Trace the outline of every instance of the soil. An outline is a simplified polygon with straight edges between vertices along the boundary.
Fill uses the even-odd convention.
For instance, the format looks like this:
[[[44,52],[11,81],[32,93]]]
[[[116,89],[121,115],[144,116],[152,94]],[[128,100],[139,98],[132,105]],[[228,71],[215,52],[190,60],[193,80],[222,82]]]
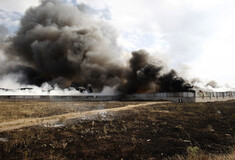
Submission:
[[[235,101],[230,101],[226,102],[202,103],[166,103],[146,102],[139,104],[134,104],[123,106],[116,109],[103,109],[94,111],[90,111],[90,113],[80,117],[74,116],[64,118],[60,117],[59,123],[64,125],[53,125],[57,122],[40,124],[24,128],[0,132],[0,159],[6,160],[13,159],[60,159],[62,160],[83,159],[162,159],[172,157],[176,155],[186,155],[188,147],[198,147],[201,152],[220,154],[227,153],[235,148]]]
[[[44,117],[38,118],[27,118],[21,119],[5,122],[0,123],[0,132],[5,131],[17,129],[25,127],[33,126],[42,124],[43,123],[48,123],[52,124],[57,123],[57,122],[62,120],[63,118],[63,121],[67,121],[71,119],[76,119],[80,118],[86,119],[94,117],[101,116],[105,113],[106,114],[111,114],[114,112],[120,111],[123,110],[129,110],[136,107],[140,107],[153,104],[167,103],[169,102],[145,102],[147,103],[137,104],[133,104],[127,105],[123,107],[110,107],[101,109],[97,109],[95,106],[95,110],[93,107],[86,107],[86,110],[81,111],[77,112],[70,113],[58,115]]]

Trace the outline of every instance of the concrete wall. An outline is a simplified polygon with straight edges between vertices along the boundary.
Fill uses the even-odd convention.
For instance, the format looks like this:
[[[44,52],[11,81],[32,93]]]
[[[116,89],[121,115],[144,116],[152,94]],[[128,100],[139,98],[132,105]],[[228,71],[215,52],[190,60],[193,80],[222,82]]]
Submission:
[[[209,102],[220,101],[235,100],[235,92],[176,92],[172,93],[164,93],[142,94],[134,94],[122,96],[118,95],[90,95],[68,96],[46,96],[34,95],[30,96],[28,95],[24,95],[0,96],[0,100],[23,100],[27,100],[58,101],[117,101],[121,100],[126,101],[161,101],[159,100],[178,102]]]
[[[15,100],[27,100],[25,99],[32,100],[39,100],[58,101],[116,101],[120,100],[127,101],[157,101],[161,100],[179,102],[194,102],[195,100],[195,96],[193,92],[179,92],[175,93],[164,93],[144,94],[140,94],[124,95],[126,96],[120,95],[89,95],[69,96],[42,96],[36,95],[34,96],[24,95],[0,96],[0,100],[4,100],[9,99],[14,101]]]
[[[235,100],[235,92],[203,92],[198,91],[194,92],[181,92],[167,93],[163,93],[145,94],[139,94],[127,95],[126,98],[128,100],[164,100],[178,102],[209,102],[222,101]]]
[[[195,100],[195,93],[193,92],[175,92],[173,93],[161,93],[145,94],[138,94],[126,95],[126,97],[124,97],[124,100],[132,100],[134,101],[138,100],[153,101],[157,101],[161,100],[177,102],[194,102]]]
[[[11,96],[0,96],[0,100],[9,100],[9,99],[14,101],[15,100],[34,100],[51,101],[114,101],[121,100],[120,97],[115,95],[116,96],[95,95],[82,95],[76,96],[71,95],[67,96],[48,96],[39,96],[35,95],[31,96],[27,95],[17,96],[19,95],[15,95]]]
[[[222,101],[235,100],[235,92],[196,92],[195,98],[195,102],[209,102]]]

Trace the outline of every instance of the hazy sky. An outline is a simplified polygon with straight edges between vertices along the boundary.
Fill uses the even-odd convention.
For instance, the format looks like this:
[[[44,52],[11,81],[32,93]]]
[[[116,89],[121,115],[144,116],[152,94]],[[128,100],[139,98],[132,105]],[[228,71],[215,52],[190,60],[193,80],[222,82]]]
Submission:
[[[186,74],[190,77],[198,77],[207,80],[215,80],[220,84],[228,84],[235,87],[235,65],[234,61],[235,57],[235,0],[127,0],[63,0],[64,3],[68,3],[74,5],[83,3],[89,6],[94,15],[102,18],[112,24],[117,30],[119,34],[118,38],[118,42],[124,51],[130,52],[134,50],[145,49],[153,54],[161,54],[167,59],[170,67],[178,69],[188,69],[181,74]],[[15,32],[19,26],[19,22],[25,11],[29,7],[39,4],[39,0],[0,0],[0,24],[7,27],[11,34]]]

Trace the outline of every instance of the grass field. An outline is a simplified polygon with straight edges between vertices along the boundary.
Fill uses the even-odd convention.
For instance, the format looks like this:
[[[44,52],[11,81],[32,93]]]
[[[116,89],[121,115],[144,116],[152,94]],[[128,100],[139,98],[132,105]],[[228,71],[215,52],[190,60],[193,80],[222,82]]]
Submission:
[[[35,118],[51,116],[55,115],[59,115],[67,113],[76,112],[80,112],[104,108],[112,108],[125,106],[128,104],[138,104],[142,102],[118,102],[120,103],[112,102],[61,102],[39,101],[34,101],[30,100],[28,101],[0,101],[0,122],[5,122],[9,121],[14,120],[29,118]]]
[[[208,103],[184,103],[180,104],[174,103],[142,102],[39,102],[31,101],[9,102],[5,101],[0,103],[0,129],[20,119],[26,121],[40,118],[40,120],[52,117],[55,121],[38,121],[33,125],[23,125],[18,129],[11,129],[0,132],[0,159],[6,160],[11,159],[60,159],[64,160],[79,159],[170,159],[181,160],[186,159],[190,160],[199,159],[203,160],[222,159],[235,159],[235,101]],[[7,124],[1,126],[4,122]]]

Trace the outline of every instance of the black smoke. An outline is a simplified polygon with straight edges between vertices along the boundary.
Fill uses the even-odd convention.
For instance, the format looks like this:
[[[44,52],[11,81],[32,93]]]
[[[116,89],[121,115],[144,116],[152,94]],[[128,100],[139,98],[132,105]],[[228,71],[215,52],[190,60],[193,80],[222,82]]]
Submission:
[[[18,66],[8,72],[18,72],[24,75],[20,83],[39,85],[45,82],[52,84],[57,84],[63,88],[73,86],[75,87],[90,84],[100,92],[104,86],[116,87],[119,92],[127,94],[134,93],[166,92],[187,91],[191,90],[192,86],[185,82],[182,78],[178,77],[176,72],[172,70],[168,73],[163,73],[164,66],[160,60],[156,63],[150,63],[151,58],[147,52],[142,50],[132,52],[132,57],[129,59],[127,67],[121,58],[121,52],[117,46],[117,35],[115,29],[106,22],[93,17],[89,13],[85,12],[80,7],[66,5],[59,1],[55,0],[45,0],[37,7],[28,9],[21,21],[21,26],[17,33],[12,39],[12,43],[6,51],[9,57],[13,57],[25,65]]]
[[[179,92],[190,91],[193,87],[182,78],[178,76],[176,72],[173,70],[167,73],[161,74],[162,71],[164,67],[161,65],[161,61],[158,60],[158,65],[149,63],[149,55],[146,51],[142,50],[132,52],[132,57],[129,61],[130,67],[129,65],[129,69],[126,71],[125,82],[120,85],[118,89],[123,93],[143,93],[164,92]]]

